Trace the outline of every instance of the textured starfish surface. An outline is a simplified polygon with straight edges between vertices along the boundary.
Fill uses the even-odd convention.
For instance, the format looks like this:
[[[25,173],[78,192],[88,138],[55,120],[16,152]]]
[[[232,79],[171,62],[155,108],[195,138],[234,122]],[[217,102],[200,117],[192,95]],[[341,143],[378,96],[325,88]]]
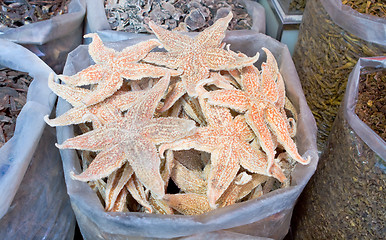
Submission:
[[[82,99],[82,103],[88,106],[98,103],[110,96],[122,86],[123,78],[134,80],[142,79],[144,77],[153,77],[155,78],[164,76],[166,72],[170,72],[172,76],[179,75],[180,72],[173,70],[163,68],[144,63],[139,63],[152,49],[160,45],[158,41],[154,39],[139,43],[128,47],[119,52],[105,46],[97,34],[92,33],[84,36],[87,37],[92,37],[92,41],[89,46],[88,50],[90,55],[96,64],[92,65],[72,76],[68,76],[60,75],[59,78],[68,85],[81,86],[93,84],[97,84],[97,86]]]
[[[199,81],[208,77],[210,70],[229,70],[251,65],[257,61],[259,55],[252,57],[240,57],[232,51],[223,49],[222,41],[225,36],[225,32],[229,22],[232,17],[231,11],[226,17],[218,20],[210,27],[198,34],[194,39],[177,32],[173,32],[166,30],[152,22],[149,23],[149,26],[153,31],[164,47],[169,52],[151,52],[143,59],[144,61],[161,65],[180,70],[183,72],[181,76],[182,82],[178,82],[169,93],[164,106],[161,110],[162,111],[167,109],[186,92],[191,96],[196,97],[197,95],[195,89],[196,85]]]
[[[85,171],[78,175],[73,175],[73,178],[82,181],[89,181],[102,178],[107,176],[119,168],[126,162],[130,164],[136,176],[144,186],[152,191],[156,197],[161,197],[165,194],[164,183],[160,174],[160,159],[155,145],[173,141],[184,136],[195,127],[195,123],[190,120],[180,119],[171,117],[165,118],[153,118],[154,112],[168,85],[170,80],[170,75],[167,74],[150,90],[136,100],[132,106],[120,120],[108,123],[101,127],[73,138],[69,139],[57,146],[62,149],[67,148],[94,151],[99,151],[96,157]]]
[[[285,101],[285,95],[283,95],[283,83],[274,57],[268,49],[263,48],[267,56],[267,60],[262,66],[261,74],[256,67],[250,66],[243,68],[241,72],[242,78],[242,86],[244,91],[235,89],[233,90],[219,90],[205,93],[204,96],[210,104],[231,108],[239,112],[245,112],[246,121],[253,130],[257,137],[258,141],[268,158],[268,174],[273,174],[275,170],[273,170],[275,153],[275,138],[281,144],[288,153],[290,157],[302,164],[308,164],[310,159],[304,159],[299,155],[296,145],[290,136],[288,122],[282,109]]]
[[[210,204],[214,209],[215,203],[228,187],[235,177],[241,166],[250,171],[255,173],[266,174],[267,160],[265,154],[251,147],[248,143],[255,137],[245,121],[244,116],[240,115],[233,118],[228,108],[214,106],[210,106],[206,101],[199,97],[201,107],[207,122],[207,126],[196,129],[194,133],[171,143],[162,144],[159,150],[161,155],[166,149],[179,150],[194,148],[194,149],[211,153],[211,169],[208,178],[207,196]],[[285,176],[274,162],[272,167],[277,169],[274,176],[281,181],[285,181]],[[198,89],[201,87],[198,84]]]
[[[138,91],[132,91],[128,92],[119,90],[110,97],[94,105],[88,106],[83,104],[84,99],[88,96],[91,90],[72,86],[55,83],[53,75],[51,75],[48,81],[48,85],[55,94],[69,102],[74,107],[55,119],[50,119],[46,115],[44,119],[49,126],[62,126],[87,122],[92,122],[95,129],[109,122],[117,120],[120,113],[126,111],[135,101],[146,93],[146,90]]]

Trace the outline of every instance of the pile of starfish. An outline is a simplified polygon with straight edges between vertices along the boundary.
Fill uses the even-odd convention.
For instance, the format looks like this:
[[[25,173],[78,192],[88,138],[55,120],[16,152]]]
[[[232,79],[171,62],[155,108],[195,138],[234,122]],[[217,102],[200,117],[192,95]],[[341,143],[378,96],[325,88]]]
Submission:
[[[59,75],[60,83],[51,75],[48,81],[49,88],[74,107],[62,115],[52,119],[45,117],[45,121],[51,126],[61,126],[77,124],[82,134],[58,144],[57,148],[81,150],[81,164],[83,171],[79,174],[71,173],[73,179],[86,182],[96,191],[107,211],[139,211],[151,213],[196,215],[243,201],[256,198],[276,188],[290,186],[291,172],[296,163],[307,164],[311,161],[300,156],[293,138],[296,133],[296,110],[285,95],[285,85],[274,57],[268,49],[263,48],[266,58],[260,70],[253,65],[259,58],[259,53],[252,57],[232,51],[223,41],[227,26],[232,17],[231,13],[219,20],[193,38],[178,32],[168,31],[150,21],[149,26],[158,38],[142,42],[119,51],[106,47],[96,33],[85,35],[93,39],[87,49],[95,64],[71,76]],[[167,51],[154,51],[158,47]]]

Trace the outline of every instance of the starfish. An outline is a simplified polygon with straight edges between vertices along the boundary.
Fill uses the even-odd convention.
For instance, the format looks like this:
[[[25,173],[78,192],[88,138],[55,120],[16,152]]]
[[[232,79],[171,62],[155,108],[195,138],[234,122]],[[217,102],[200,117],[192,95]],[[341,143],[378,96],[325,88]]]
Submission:
[[[160,44],[157,40],[153,39],[130,46],[118,52],[113,49],[105,47],[102,41],[96,33],[91,33],[84,36],[86,37],[91,37],[92,41],[89,45],[88,52],[96,64],[92,65],[72,76],[59,75],[58,77],[67,84],[75,86],[81,86],[93,84],[97,84],[96,88],[90,92],[87,96],[82,99],[82,103],[88,106],[95,104],[105,99],[110,96],[121,87],[124,78],[134,80],[138,80],[145,77],[153,77],[155,78],[163,76],[168,72],[173,76],[179,75],[181,72],[151,65],[152,64],[141,63],[137,62],[142,59],[154,48],[160,45]]]
[[[303,159],[298,153],[296,145],[290,136],[288,123],[284,113],[282,112],[281,108],[284,104],[282,90],[277,85],[277,78],[280,84],[281,76],[277,67],[276,61],[268,49],[263,48],[267,56],[267,61],[262,66],[262,70],[261,75],[257,68],[253,66],[249,66],[242,69],[242,83],[244,91],[236,89],[232,90],[219,90],[205,93],[203,98],[208,98],[208,102],[213,105],[228,107],[239,112],[245,112],[246,120],[256,135],[261,146],[268,158],[268,174],[272,174],[274,170],[272,168],[274,163],[275,151],[274,140],[272,134],[276,136],[277,140],[284,148],[293,159],[302,164],[308,164],[310,159]]]
[[[194,97],[198,96],[195,90],[196,85],[199,81],[208,77],[210,70],[229,70],[251,65],[258,60],[259,54],[253,57],[240,57],[232,51],[223,49],[222,41],[225,36],[225,32],[229,22],[232,17],[231,11],[226,17],[218,20],[210,27],[198,34],[194,39],[177,32],[173,32],[166,30],[150,21],[149,26],[153,31],[164,47],[169,52],[150,52],[142,61],[165,66],[183,71],[181,77],[182,82],[177,82],[168,93],[164,106],[160,111],[166,110],[171,106],[183,95],[187,92],[189,96]]]
[[[54,82],[54,78],[53,74],[49,76],[48,85],[55,94],[69,102],[69,103],[75,107],[55,119],[49,119],[48,115],[43,118],[49,126],[63,126],[73,124],[77,124],[92,121],[95,129],[111,121],[118,120],[117,116],[122,112],[126,111],[135,101],[146,93],[146,90],[134,91],[128,92],[119,90],[110,97],[94,105],[88,106],[83,104],[84,99],[88,96],[91,91],[88,89],[59,84]]]
[[[137,100],[120,120],[112,122],[86,133],[70,139],[57,146],[62,149],[68,148],[81,150],[98,151],[99,153],[86,170],[78,175],[73,175],[74,179],[82,181],[89,181],[102,178],[107,176],[122,166],[125,162],[129,162],[136,176],[146,188],[152,191],[154,195],[161,198],[165,193],[164,183],[160,174],[160,159],[156,147],[159,144],[173,141],[184,136],[195,127],[194,121],[170,117],[166,118],[153,118],[154,113],[157,106],[168,86],[170,80],[170,76],[168,73],[165,77],[161,78],[156,85]]]
[[[174,142],[162,144],[159,149],[161,156],[166,149],[175,150],[186,150],[192,148],[206,152],[211,153],[211,169],[208,178],[207,196],[211,207],[215,209],[215,203],[228,187],[238,172],[240,165],[249,171],[255,173],[266,174],[267,160],[266,156],[261,152],[257,151],[251,147],[249,143],[254,137],[254,136],[245,121],[244,116],[238,115],[233,119],[229,109],[215,106],[210,106],[206,101],[199,97],[203,112],[208,124],[207,126],[198,128],[191,134]],[[273,167],[275,169],[275,177],[281,181],[285,181],[285,177],[281,172],[280,168],[274,162]],[[206,92],[199,84],[197,88],[199,92]]]

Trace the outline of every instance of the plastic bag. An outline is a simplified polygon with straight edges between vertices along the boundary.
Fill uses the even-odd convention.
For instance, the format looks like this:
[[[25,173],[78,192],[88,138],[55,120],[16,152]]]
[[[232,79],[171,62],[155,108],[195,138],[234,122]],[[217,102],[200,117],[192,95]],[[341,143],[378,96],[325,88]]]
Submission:
[[[103,30],[111,30],[109,23],[106,16],[104,5],[105,0],[86,0],[87,2],[86,30],[86,32],[97,32]],[[263,7],[258,3],[253,1],[247,0],[240,1],[245,5],[249,15],[252,17],[252,25],[251,30],[256,32],[265,33],[266,24],[265,21],[265,11]],[[244,30],[235,30],[238,31],[246,31]]]
[[[304,11],[302,23],[300,27],[298,40],[294,50],[293,59],[301,81],[308,104],[315,117],[318,127],[318,149],[323,151],[328,135],[344,94],[348,77],[353,68],[360,57],[383,56],[386,52],[386,19],[360,13],[352,9],[348,6],[342,4],[341,0],[309,0]]]
[[[386,68],[386,57],[380,58],[360,58],[349,77],[345,96],[333,125],[325,152],[321,155],[318,169],[303,192],[295,209],[293,225],[296,239],[352,239],[356,238],[363,239],[384,239],[384,223],[386,219],[384,204],[385,194],[384,187],[386,183],[386,143],[374,131],[358,118],[355,112],[355,107],[357,103],[359,80],[361,68],[368,67]]]
[[[5,28],[0,30],[0,39],[4,39],[21,44],[29,49],[40,57],[57,73],[61,73],[68,53],[82,43],[83,25],[83,21],[85,16],[86,6],[85,0],[72,0],[68,6],[68,13],[61,15],[55,16],[50,19],[25,25],[17,28]]]
[[[2,239],[69,239],[73,239],[75,226],[75,217],[71,207],[64,180],[63,169],[59,152],[54,145],[56,135],[52,128],[46,127],[45,129],[26,173],[17,192],[10,208],[6,215],[0,219],[0,235]]]
[[[283,239],[288,230],[294,204],[308,180],[315,170],[318,159],[316,144],[316,125],[312,115],[306,103],[288,48],[284,45],[265,35],[251,32],[243,34],[230,31],[224,41],[231,44],[231,49],[240,51],[250,56],[255,55],[257,51],[263,53],[261,47],[266,47],[275,55],[286,83],[288,96],[294,104],[295,108],[299,111],[298,132],[296,139],[300,155],[312,157],[311,163],[305,166],[298,164],[292,174],[293,180],[292,186],[272,192],[260,198],[222,208],[197,216],[163,215],[132,212],[118,213],[106,212],[96,194],[86,183],[73,180],[70,176],[70,172],[80,173],[79,159],[75,150],[61,150],[67,188],[77,220],[84,239],[108,239],[173,238],[200,234],[227,229],[230,232],[253,236]],[[72,75],[92,64],[91,60],[87,51],[87,46],[80,46],[69,54],[64,71],[65,75]],[[125,47],[153,37],[143,35],[135,39],[110,43],[106,45],[120,50]],[[57,127],[58,144],[74,136],[73,126]],[[59,98],[56,116],[60,115],[72,107],[68,103]],[[129,37],[132,35],[121,32],[119,38]],[[262,60],[257,65],[261,64]]]

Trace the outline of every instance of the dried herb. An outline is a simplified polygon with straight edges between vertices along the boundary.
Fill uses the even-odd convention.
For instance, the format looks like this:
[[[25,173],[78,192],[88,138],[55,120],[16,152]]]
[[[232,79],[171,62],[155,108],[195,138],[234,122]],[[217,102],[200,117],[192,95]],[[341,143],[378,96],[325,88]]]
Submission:
[[[294,51],[293,59],[302,84],[303,89],[309,106],[315,117],[318,127],[318,148],[322,149],[324,146],[344,94],[348,77],[359,57],[381,56],[386,53],[386,47],[378,44],[368,42],[363,40],[343,29],[333,22],[319,0],[309,0],[303,16],[303,21],[300,27],[298,41]]]
[[[10,69],[4,68],[0,70],[0,148],[13,136],[16,122],[16,119],[22,108],[26,102],[26,98],[29,84],[33,79],[26,73],[12,70]]]
[[[211,25],[218,19],[226,16],[231,9],[234,16],[228,27],[229,30],[246,29],[250,29],[252,25],[252,20],[243,4],[236,0],[216,1],[212,0],[196,1],[181,0],[177,1],[164,0],[160,1],[139,0],[105,0],[105,6],[106,14],[112,30],[140,33],[152,33],[147,27],[147,23],[151,20],[160,25],[170,30],[176,29],[186,31],[195,31],[199,32]]]
[[[318,168],[303,192],[295,208],[292,223],[295,239],[384,239],[386,216],[384,201],[386,197],[385,187],[386,185],[385,160],[381,158],[362,141],[344,119],[343,112],[339,111],[331,132],[328,146],[320,158]]]
[[[16,0],[0,0],[0,28],[2,24],[8,27],[15,28],[28,24],[40,21],[49,19],[54,16],[63,14],[67,13],[68,9],[67,4],[72,0],[24,0],[20,1]]]
[[[350,6],[353,9],[361,13],[373,15],[379,17],[386,18],[386,8],[385,1],[383,0],[369,0],[365,1],[361,0],[342,0],[342,4]]]
[[[386,93],[385,95],[386,88],[386,70],[366,69],[361,72],[359,87],[358,90],[358,100],[356,105],[355,112],[362,121],[364,122],[374,131],[386,142]]]

